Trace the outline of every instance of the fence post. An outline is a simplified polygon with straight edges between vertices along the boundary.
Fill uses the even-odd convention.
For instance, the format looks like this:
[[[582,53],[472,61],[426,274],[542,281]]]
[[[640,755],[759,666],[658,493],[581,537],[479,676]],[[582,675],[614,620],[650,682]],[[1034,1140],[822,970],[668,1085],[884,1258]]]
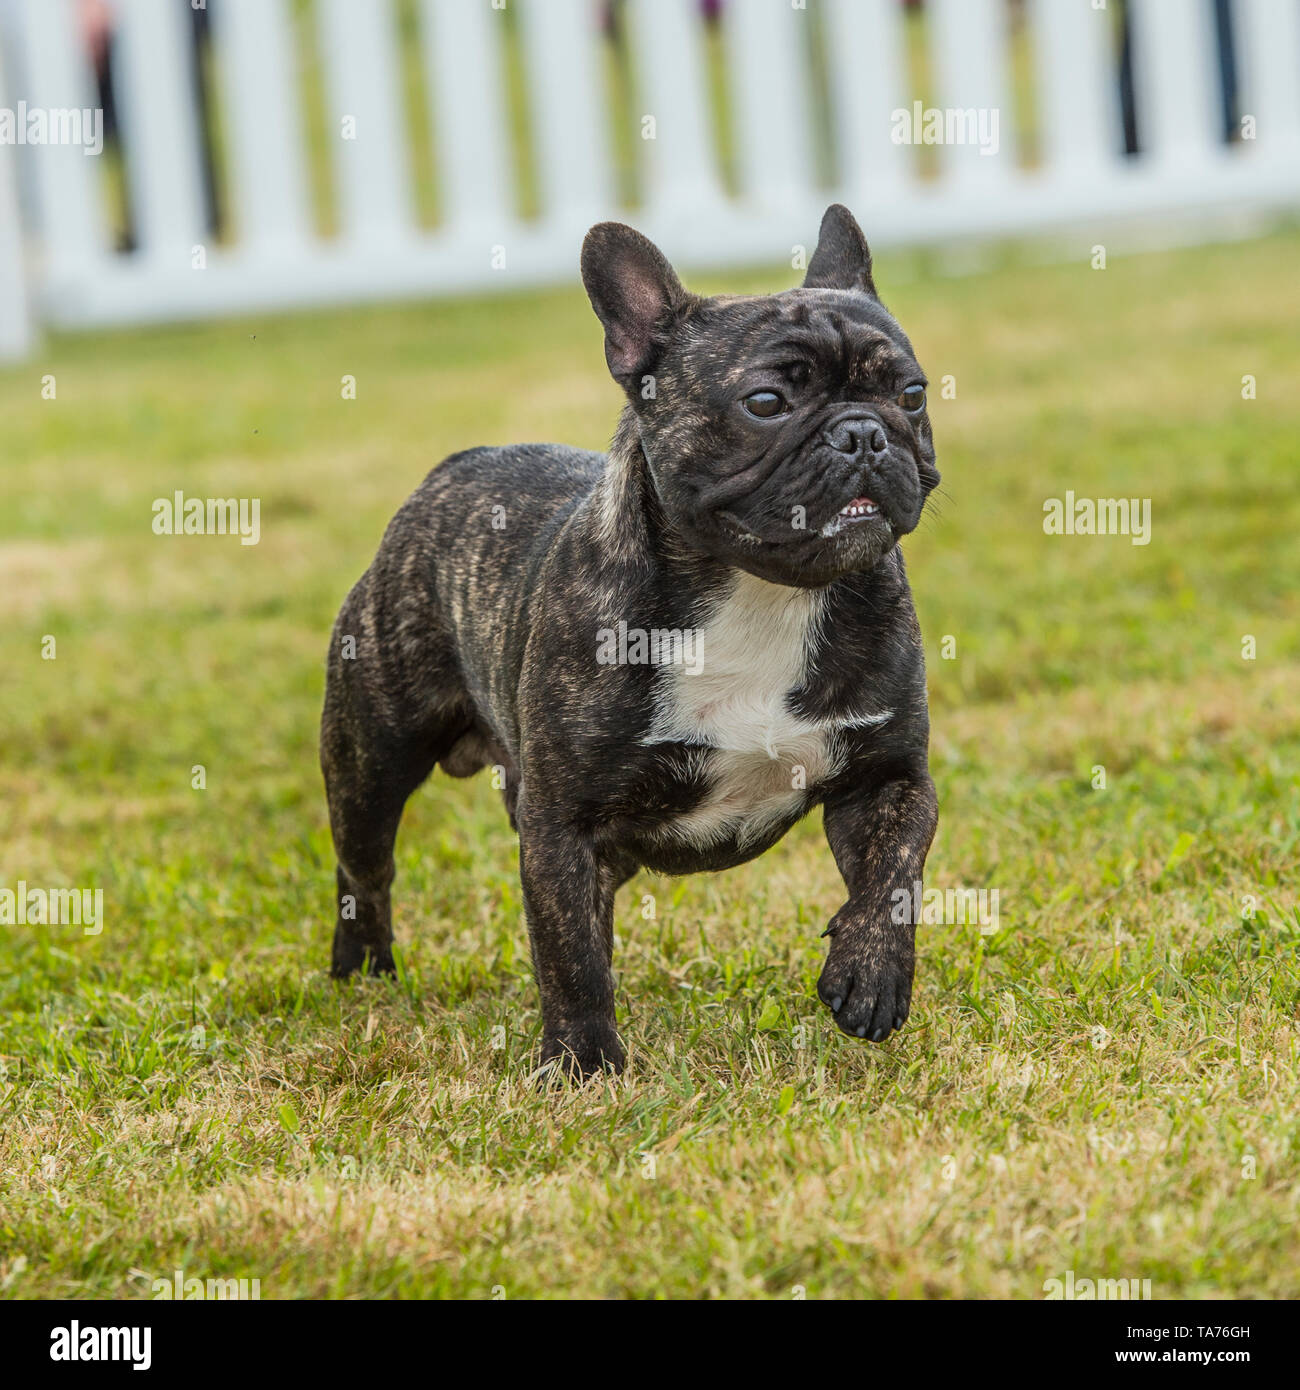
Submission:
[[[338,0],[326,0],[317,8],[326,74],[326,108],[329,122],[328,139],[334,155],[339,223],[344,237],[365,247],[396,248],[413,236],[414,216],[400,95],[396,19],[391,5]]]
[[[133,0],[117,8],[120,18],[115,66],[137,240],[141,251],[174,271],[190,269],[192,245],[208,240],[199,159],[199,127],[192,67],[190,6],[175,7],[166,0]]]
[[[35,335],[25,279],[24,235],[19,215],[17,179],[17,151],[14,145],[0,144],[0,361],[15,361],[26,357],[35,346]],[[5,74],[0,64],[0,109],[7,104]]]
[[[308,246],[311,233],[301,134],[297,111],[298,80],[290,16],[285,0],[226,0],[212,11],[237,193],[233,219],[242,242],[259,254],[290,258]]]

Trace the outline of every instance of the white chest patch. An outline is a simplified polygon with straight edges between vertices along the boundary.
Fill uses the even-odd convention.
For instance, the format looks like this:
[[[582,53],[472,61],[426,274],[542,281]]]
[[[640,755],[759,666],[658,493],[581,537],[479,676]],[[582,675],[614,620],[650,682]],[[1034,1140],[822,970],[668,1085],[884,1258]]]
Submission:
[[[758,841],[778,823],[794,818],[804,804],[805,789],[835,771],[841,755],[836,737],[839,729],[884,723],[891,711],[821,723],[809,722],[790,711],[786,697],[807,679],[825,603],[822,593],[771,584],[739,571],[731,591],[703,627],[700,669],[693,675],[679,666],[666,667],[659,676],[656,718],[644,742],[696,744],[710,789],[701,803],[663,828],[662,834],[702,848],[732,837],[742,846]]]

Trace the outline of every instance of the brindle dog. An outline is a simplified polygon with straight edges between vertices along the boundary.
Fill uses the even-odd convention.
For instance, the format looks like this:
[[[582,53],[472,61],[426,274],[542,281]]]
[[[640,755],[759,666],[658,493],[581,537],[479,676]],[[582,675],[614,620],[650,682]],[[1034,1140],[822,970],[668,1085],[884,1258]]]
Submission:
[[[922,373],[907,337],[876,295],[867,243],[851,214],[838,204],[828,210],[802,287],[766,296],[699,297],[686,291],[659,250],[633,229],[609,222],[592,227],[582,249],[582,277],[605,334],[606,360],[628,399],[608,455],[549,443],[471,449],[439,464],[393,517],[374,561],[343,603],[331,644],[320,748],[338,864],[333,974],[391,971],[393,846],[405,801],[438,764],[454,777],[497,766],[519,842],[523,893],[543,1016],[543,1059],[578,1077],[624,1066],[611,968],[614,891],[641,866],[672,874],[724,869],[758,856],[817,804],[849,897],[825,929],[831,945],[817,990],[846,1034],[879,1042],[906,1021],[912,992],[915,924],[908,909],[936,827],[936,797],[927,766],[928,716],[922,643],[897,541],[915,528],[938,478]]]

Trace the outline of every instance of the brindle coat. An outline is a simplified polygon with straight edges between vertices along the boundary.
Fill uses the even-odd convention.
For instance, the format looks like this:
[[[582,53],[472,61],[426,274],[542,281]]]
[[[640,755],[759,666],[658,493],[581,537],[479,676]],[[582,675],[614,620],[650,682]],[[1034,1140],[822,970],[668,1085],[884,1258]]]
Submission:
[[[611,971],[613,894],[641,866],[673,874],[726,868],[757,856],[817,804],[849,896],[826,930],[831,946],[817,989],[846,1033],[880,1041],[909,1016],[916,924],[896,919],[894,894],[919,880],[936,825],[936,798],[927,767],[928,716],[921,640],[897,538],[913,529],[938,478],[920,371],[907,338],[876,296],[867,244],[850,213],[829,208],[803,287],[769,296],[700,298],[685,291],[659,251],[630,228],[600,223],[583,243],[583,279],[606,332],[606,358],[628,401],[608,456],[548,443],[469,450],[437,466],[392,519],[373,564],[348,595],[333,630],[320,750],[338,862],[333,974],[391,970],[393,846],[404,802],[437,765],[457,777],[494,764],[503,770],[507,810],[520,838],[523,892],[544,1021],[543,1057],[580,1076],[623,1065]],[[702,671],[598,661],[599,634],[622,621],[632,628],[703,632]],[[761,419],[744,403],[764,392],[778,396],[780,412]],[[848,505],[870,498],[878,511],[846,520]]]

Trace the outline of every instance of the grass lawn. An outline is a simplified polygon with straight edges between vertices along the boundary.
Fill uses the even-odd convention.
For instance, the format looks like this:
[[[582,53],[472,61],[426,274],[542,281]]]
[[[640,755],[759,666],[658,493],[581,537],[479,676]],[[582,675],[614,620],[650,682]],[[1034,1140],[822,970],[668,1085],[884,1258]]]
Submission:
[[[884,257],[877,276],[929,370],[944,489],[937,514],[906,544],[929,660],[940,821],[928,882],[999,890],[999,928],[922,926],[912,1020],[879,1047],[841,1037],[814,995],[825,922],[845,896],[815,816],[759,861],[723,876],[634,880],[617,904],[619,1015],[631,1062],[620,1082],[546,1094],[529,1081],[540,1025],[517,884],[517,847],[489,781],[434,779],[409,805],[397,856],[401,982],[330,983],[333,860],[314,748],[329,624],[394,509],[438,458],[473,443],[548,438],[601,447],[617,414],[596,324],[580,291],[54,341],[39,360],[0,376],[0,883],[103,888],[104,928],[0,927],[0,1289],[9,1296],[147,1297],[159,1277],[257,1277],[263,1296],[494,1296],[1039,1296],[1050,1277],[1150,1279],[1155,1297],[1300,1294],[1297,851],[1300,840],[1300,395],[1300,233],[1250,244],[1030,269],[1007,262],[967,279],[936,280],[921,259]],[[155,537],[151,503],[175,492],[261,498],[261,539]],[[1151,498],[1151,541],[1043,534],[1043,501],[1078,496]],[[781,288],[780,272],[699,283],[696,288]]]

